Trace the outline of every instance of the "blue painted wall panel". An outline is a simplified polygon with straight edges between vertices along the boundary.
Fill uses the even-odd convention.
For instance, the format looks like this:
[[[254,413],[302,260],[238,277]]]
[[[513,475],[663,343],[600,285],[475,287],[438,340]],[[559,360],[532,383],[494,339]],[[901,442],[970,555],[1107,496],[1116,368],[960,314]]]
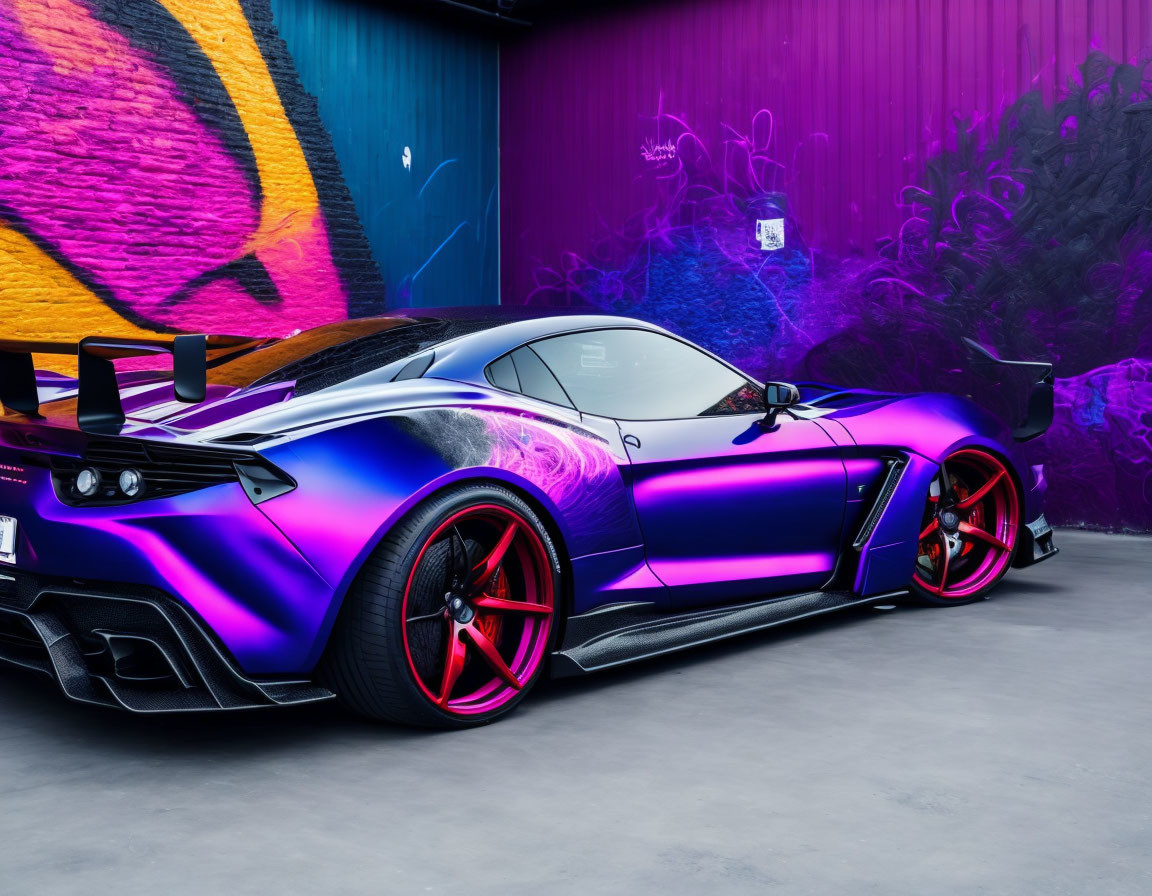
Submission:
[[[388,307],[497,304],[499,300],[498,46],[494,39],[398,12],[346,0],[271,0],[275,23],[293,58],[305,89],[317,98],[322,121],[330,133],[351,195],[388,288]],[[410,166],[404,165],[405,146],[411,150]]]

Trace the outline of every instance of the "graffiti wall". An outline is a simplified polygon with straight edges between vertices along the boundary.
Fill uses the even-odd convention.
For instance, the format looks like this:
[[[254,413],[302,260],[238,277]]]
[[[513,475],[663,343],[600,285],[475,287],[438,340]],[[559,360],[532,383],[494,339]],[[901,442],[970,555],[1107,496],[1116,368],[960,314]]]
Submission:
[[[314,100],[303,91],[265,0],[0,0],[0,310],[8,336],[71,339],[92,333],[117,334],[180,330],[276,335],[384,306],[383,286]]]
[[[824,0],[721,0],[637,7],[553,27],[505,50],[502,60],[504,302],[588,304],[652,319],[687,335],[762,376],[847,383],[887,389],[935,389],[967,394],[1009,417],[1019,414],[1024,384],[992,381],[965,352],[960,337],[973,336],[1008,357],[1052,359],[1058,378],[1056,423],[1031,451],[1050,479],[1050,518],[1059,523],[1152,530],[1152,148],[1152,7],[1127,0],[999,3],[994,0],[853,4]]]
[[[383,276],[390,307],[492,304],[499,303],[498,150],[497,140],[498,50],[496,38],[466,19],[455,23],[444,6],[437,17],[356,0],[272,0],[274,21],[291,54],[306,90],[317,98],[321,117],[331,137],[361,222]]]

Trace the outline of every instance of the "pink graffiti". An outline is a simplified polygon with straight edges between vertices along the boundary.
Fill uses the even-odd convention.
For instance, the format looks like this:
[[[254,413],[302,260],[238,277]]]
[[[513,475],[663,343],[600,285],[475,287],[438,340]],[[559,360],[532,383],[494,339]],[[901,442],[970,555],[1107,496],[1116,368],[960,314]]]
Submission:
[[[0,0],[0,223],[19,227],[102,297],[143,324],[273,335],[347,316],[347,304],[332,260],[323,215],[291,232],[308,234],[262,245],[255,253],[277,289],[255,296],[233,275],[211,276],[246,256],[260,220],[259,198],[249,177],[218,135],[197,116],[193,106],[164,68],[76,0],[55,0],[47,4]]]
[[[587,437],[560,427],[536,423],[527,418],[493,413],[484,418],[492,441],[492,454],[489,462],[495,467],[513,472],[538,485],[563,510],[593,496],[607,483],[619,480],[618,466],[607,447],[599,447]]]

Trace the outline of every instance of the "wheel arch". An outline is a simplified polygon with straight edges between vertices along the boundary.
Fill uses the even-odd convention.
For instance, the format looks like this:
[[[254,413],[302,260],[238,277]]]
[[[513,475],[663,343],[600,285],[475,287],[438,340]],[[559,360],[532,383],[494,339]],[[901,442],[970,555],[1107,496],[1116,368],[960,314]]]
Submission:
[[[1002,442],[975,433],[972,436],[958,441],[950,446],[934,460],[938,464],[945,462],[949,456],[966,449],[975,449],[983,451],[1001,462],[1011,477],[1021,514],[1025,514],[1027,494],[1020,468],[1020,457],[1013,457],[1013,452],[1006,448]]]
[[[559,578],[561,605],[553,624],[555,629],[554,645],[562,644],[568,619],[572,615],[574,604],[574,576],[571,557],[568,545],[557,519],[558,511],[554,511],[542,501],[536,490],[521,487],[520,484],[504,480],[495,480],[475,479],[482,484],[493,484],[502,486],[513,492],[530,507],[540,520],[552,541],[557,555]]]
[[[1025,506],[1025,493],[1022,488],[1019,463],[999,440],[977,431],[967,430],[946,444],[938,444],[929,452],[891,447],[884,450],[901,452],[907,459],[907,465],[891,497],[887,502],[857,564],[852,587],[862,593],[880,592],[906,586],[914,560],[925,498],[931,482],[938,474],[940,463],[956,452],[967,449],[980,450],[992,456],[1008,470],[1022,513]]]
[[[377,528],[345,575],[334,595],[314,652],[317,664],[327,650],[337,620],[345,604],[348,593],[369,558],[391,531],[426,504],[455,489],[472,485],[501,487],[509,491],[527,504],[540,520],[552,541],[557,556],[563,611],[557,621],[558,643],[572,608],[572,573],[571,558],[562,526],[558,521],[559,511],[546,495],[527,481],[496,468],[473,468],[455,472],[432,483],[412,495],[392,512]]]

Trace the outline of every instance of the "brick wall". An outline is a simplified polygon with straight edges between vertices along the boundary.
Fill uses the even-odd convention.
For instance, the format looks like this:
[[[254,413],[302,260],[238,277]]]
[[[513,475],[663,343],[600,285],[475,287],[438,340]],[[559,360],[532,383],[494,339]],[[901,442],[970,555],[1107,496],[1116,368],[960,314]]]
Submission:
[[[0,0],[0,312],[5,336],[72,340],[93,333],[131,335],[147,331],[198,331],[274,335],[384,308],[383,286],[313,99],[304,92],[264,0]]]

